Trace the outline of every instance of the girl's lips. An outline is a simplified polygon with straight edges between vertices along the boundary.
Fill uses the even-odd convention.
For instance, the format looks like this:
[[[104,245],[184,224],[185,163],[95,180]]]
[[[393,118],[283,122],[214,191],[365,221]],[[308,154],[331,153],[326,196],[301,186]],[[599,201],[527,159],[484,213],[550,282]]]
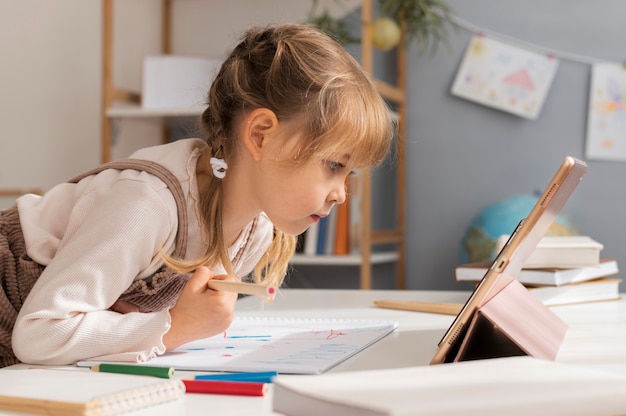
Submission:
[[[314,214],[310,216],[314,222],[315,223],[319,222],[321,218],[323,218],[327,216],[328,215],[320,215]]]

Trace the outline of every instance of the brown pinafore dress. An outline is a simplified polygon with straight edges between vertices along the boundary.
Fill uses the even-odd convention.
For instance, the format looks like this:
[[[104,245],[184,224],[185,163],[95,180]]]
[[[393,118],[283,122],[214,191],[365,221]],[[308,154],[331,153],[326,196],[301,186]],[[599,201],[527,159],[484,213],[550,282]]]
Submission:
[[[0,368],[20,362],[12,351],[11,339],[13,327],[25,299],[45,267],[33,261],[27,255],[17,207],[14,206],[0,212]],[[155,274],[145,279],[136,281],[118,298],[136,305],[143,312],[150,312],[172,307],[175,303],[188,277],[162,266]],[[137,159],[128,159],[106,163],[68,181],[75,183],[88,176],[96,174],[105,169],[129,169],[143,171],[158,177],[168,186],[176,201],[178,217],[178,229],[175,242],[174,258],[183,258],[186,251],[188,219],[184,195],[180,184],[174,175],[161,165],[154,162]]]

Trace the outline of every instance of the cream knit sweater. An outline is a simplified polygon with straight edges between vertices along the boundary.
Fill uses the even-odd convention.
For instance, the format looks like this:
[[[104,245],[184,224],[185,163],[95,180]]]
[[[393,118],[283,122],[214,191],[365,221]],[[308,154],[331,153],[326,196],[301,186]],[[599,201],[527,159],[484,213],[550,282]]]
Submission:
[[[159,253],[162,248],[172,254],[178,223],[176,206],[173,196],[161,180],[145,172],[108,170],[81,180],[78,184],[63,183],[53,188],[43,196],[26,195],[18,199],[17,203],[28,254],[32,259],[46,267],[25,302],[18,316],[13,333],[13,351],[22,362],[60,365],[90,358],[126,361],[144,361],[166,351],[162,339],[170,326],[169,310],[146,313],[119,314],[108,310],[133,281],[152,275],[162,264]],[[189,219],[186,259],[196,258],[204,253],[207,239],[199,226],[197,187],[195,173],[199,153],[207,144],[195,138],[139,150],[130,157],[155,161],[169,169],[179,180],[185,195]],[[272,226],[265,215],[260,215],[251,243],[234,267],[240,277],[248,275],[272,240]],[[241,236],[229,249],[232,257],[245,242]]]

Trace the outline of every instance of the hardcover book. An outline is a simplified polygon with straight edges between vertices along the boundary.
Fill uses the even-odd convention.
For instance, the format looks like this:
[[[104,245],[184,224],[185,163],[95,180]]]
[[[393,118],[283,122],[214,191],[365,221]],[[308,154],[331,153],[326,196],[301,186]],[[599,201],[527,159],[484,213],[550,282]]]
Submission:
[[[602,278],[589,281],[558,286],[534,286],[528,287],[529,292],[546,306],[554,306],[579,303],[616,300],[620,299],[619,286],[621,279],[615,278]]]
[[[619,272],[617,261],[613,259],[601,259],[598,265],[573,268],[546,268],[522,269],[516,278],[520,283],[527,285],[546,285],[559,286],[567,284],[582,282],[604,277],[615,275]],[[455,277],[457,281],[477,282],[481,280],[490,264],[482,263],[468,263],[456,267],[455,272]]]
[[[571,268],[591,266],[597,266],[600,262],[600,253],[603,248],[602,244],[594,240],[588,236],[578,235],[573,235],[569,236],[543,236],[524,264],[523,268],[544,268],[548,267],[563,268]],[[509,237],[507,234],[499,237],[496,243],[496,253],[506,244]]]

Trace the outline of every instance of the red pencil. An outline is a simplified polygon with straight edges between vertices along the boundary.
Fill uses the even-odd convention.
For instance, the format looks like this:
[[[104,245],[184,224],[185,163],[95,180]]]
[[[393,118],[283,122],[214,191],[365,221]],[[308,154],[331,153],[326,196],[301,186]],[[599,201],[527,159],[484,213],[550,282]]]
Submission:
[[[263,396],[267,393],[268,388],[266,383],[250,382],[228,381],[202,380],[182,380],[185,385],[187,393],[223,394],[234,395],[257,396]]]

